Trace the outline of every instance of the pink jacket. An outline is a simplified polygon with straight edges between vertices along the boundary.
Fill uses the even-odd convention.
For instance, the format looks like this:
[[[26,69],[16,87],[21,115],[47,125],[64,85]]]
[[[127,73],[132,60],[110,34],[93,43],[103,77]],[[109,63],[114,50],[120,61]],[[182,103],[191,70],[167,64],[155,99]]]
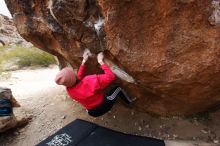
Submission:
[[[101,93],[101,89],[102,90],[105,88],[115,79],[115,75],[114,74],[106,64],[103,64],[101,67],[104,72],[104,74],[93,75],[89,75],[84,77],[85,66],[81,65],[78,71],[77,76],[80,81],[77,84],[72,87],[67,87],[67,91],[71,98],[72,98],[77,101],[87,109],[92,109],[96,107],[102,103],[104,99],[104,95]]]

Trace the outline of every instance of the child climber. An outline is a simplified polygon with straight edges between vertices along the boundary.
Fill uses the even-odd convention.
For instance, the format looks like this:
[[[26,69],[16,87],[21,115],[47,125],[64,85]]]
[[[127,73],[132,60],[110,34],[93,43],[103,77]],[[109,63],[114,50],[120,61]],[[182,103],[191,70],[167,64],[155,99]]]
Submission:
[[[89,57],[89,53],[88,52],[84,52],[83,56],[83,60],[77,74],[75,74],[72,68],[68,67],[63,68],[56,76],[55,81],[58,85],[62,85],[66,86],[66,89],[71,98],[72,98],[77,101],[83,106],[87,109],[88,114],[91,116],[97,117],[102,115],[109,111],[111,109],[117,98],[117,96],[120,96],[127,104],[131,104],[133,102],[132,101],[120,87],[116,87],[109,92],[109,93],[105,95],[100,92],[105,89],[115,78],[114,74],[107,65],[103,62],[104,56],[102,52],[97,55],[97,59],[99,64],[100,64],[102,69],[104,72],[104,74],[92,75],[84,76],[85,66],[85,64]]]

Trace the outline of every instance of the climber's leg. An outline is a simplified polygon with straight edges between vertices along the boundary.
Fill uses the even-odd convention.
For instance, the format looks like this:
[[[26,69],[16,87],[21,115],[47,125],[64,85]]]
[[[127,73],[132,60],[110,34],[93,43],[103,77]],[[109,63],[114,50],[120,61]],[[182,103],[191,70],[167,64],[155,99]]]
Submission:
[[[115,101],[117,96],[119,96],[125,103],[129,105],[133,103],[133,101],[121,87],[115,87],[114,89],[110,91],[110,95],[109,93],[108,96],[105,97],[109,100],[114,100]]]
[[[103,115],[111,109],[113,105],[113,103],[110,103],[107,99],[106,101],[106,97],[103,102],[102,104],[97,107],[93,109],[89,110],[87,110],[87,111],[90,116],[97,117]]]
[[[124,102],[129,105],[133,103],[133,101],[122,88],[119,87],[120,89],[119,95]]]
[[[95,108],[91,110],[88,110],[88,114],[92,116],[97,117],[102,115],[109,111],[113,106],[115,102],[116,101],[118,96],[122,98],[121,99],[127,104],[129,105],[133,102],[132,101],[129,97],[121,87],[117,87],[113,88],[110,92],[105,95],[105,98],[102,104]]]
[[[117,98],[117,96],[110,96],[116,93],[117,91],[115,93],[116,88],[113,88],[108,94],[104,96],[104,100],[102,104],[95,108],[90,110],[88,110],[88,114],[91,116],[96,117],[100,116],[104,114],[110,110],[111,110],[111,109],[113,106]]]

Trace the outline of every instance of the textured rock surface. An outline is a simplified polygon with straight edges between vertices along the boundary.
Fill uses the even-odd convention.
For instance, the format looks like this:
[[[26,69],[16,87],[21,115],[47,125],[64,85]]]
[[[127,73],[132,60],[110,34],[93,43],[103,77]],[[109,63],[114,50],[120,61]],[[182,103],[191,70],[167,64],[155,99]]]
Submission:
[[[218,8],[213,8],[213,0],[205,0],[201,1],[197,0],[127,0],[122,1],[112,0],[98,0],[96,4],[93,0],[61,0],[46,0],[42,1],[24,0],[6,0],[7,5],[12,13],[14,21],[22,37],[31,42],[38,47],[57,56],[62,60],[70,63],[75,67],[79,66],[81,53],[87,47],[94,53],[105,50],[108,60],[122,69],[132,76],[135,80],[136,84],[128,83],[124,81],[118,81],[126,88],[130,95],[137,97],[137,109],[162,115],[183,114],[191,114],[196,112],[203,111],[210,107],[218,105],[220,101],[220,29],[218,25]],[[94,26],[102,16],[105,20],[104,31],[101,29],[98,34]],[[89,63],[95,64],[93,60]]]

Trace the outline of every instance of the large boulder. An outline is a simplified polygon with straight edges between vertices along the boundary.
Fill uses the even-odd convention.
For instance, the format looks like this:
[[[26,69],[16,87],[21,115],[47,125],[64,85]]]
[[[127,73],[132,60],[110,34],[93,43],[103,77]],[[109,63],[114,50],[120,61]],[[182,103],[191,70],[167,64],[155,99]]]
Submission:
[[[128,92],[132,96],[137,97],[136,105],[138,110],[164,115],[168,115],[191,114],[197,112],[203,111],[220,103],[220,30],[219,25],[220,16],[219,1],[215,0],[151,0],[80,0],[46,0],[42,1],[24,0],[5,0],[9,9],[12,14],[15,24],[22,37],[31,42],[39,48],[57,56],[59,60],[70,63],[74,68],[79,66],[83,50],[87,48],[93,53],[97,53],[100,51],[105,51],[107,62],[121,80],[119,82]],[[90,64],[96,65],[93,59]]]

